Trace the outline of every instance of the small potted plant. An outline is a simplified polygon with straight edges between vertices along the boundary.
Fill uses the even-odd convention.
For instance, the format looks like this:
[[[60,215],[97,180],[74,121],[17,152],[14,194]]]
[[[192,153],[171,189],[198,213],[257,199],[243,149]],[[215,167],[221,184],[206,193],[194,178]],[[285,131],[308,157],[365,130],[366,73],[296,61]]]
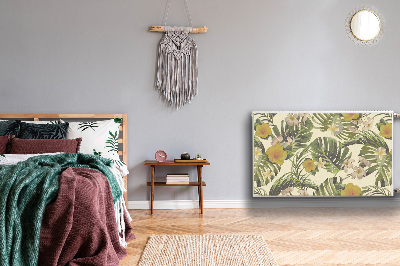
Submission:
[[[201,155],[199,154],[197,154],[195,158],[197,160],[203,160]]]

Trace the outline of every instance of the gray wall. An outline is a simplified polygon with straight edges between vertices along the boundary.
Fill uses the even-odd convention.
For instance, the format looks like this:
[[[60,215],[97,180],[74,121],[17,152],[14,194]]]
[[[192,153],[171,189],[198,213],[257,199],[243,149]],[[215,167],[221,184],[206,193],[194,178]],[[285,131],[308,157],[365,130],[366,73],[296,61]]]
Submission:
[[[166,107],[153,89],[156,49],[162,34],[148,32],[148,26],[161,23],[165,0],[121,0],[117,1],[95,0],[32,1],[4,0],[0,2],[0,113],[127,113],[129,118],[129,200],[147,200],[149,191],[144,184],[149,177],[149,168],[142,165],[144,160],[154,158],[155,150],[164,149],[170,158],[176,158],[185,150],[191,154],[200,153],[213,164],[203,170],[206,182],[205,199],[216,200],[251,200],[252,169],[251,158],[251,110],[361,110],[392,109],[399,112],[400,80],[399,68],[400,52],[400,0],[365,1],[345,0],[261,0],[241,1],[189,0],[194,24],[209,27],[209,33],[193,35],[199,49],[199,95],[179,112]],[[380,43],[369,47],[358,46],[349,39],[345,31],[345,19],[352,9],[365,4],[375,6],[385,18],[385,31]],[[181,188],[157,188],[156,199],[196,199],[195,189]],[[182,0],[173,0],[168,21],[170,25],[186,24]],[[400,168],[395,167],[395,185],[400,186]],[[281,199],[261,199],[267,205]],[[399,142],[395,142],[395,151],[400,151]],[[400,138],[400,130],[396,129],[396,138]],[[187,169],[194,177],[196,172]]]

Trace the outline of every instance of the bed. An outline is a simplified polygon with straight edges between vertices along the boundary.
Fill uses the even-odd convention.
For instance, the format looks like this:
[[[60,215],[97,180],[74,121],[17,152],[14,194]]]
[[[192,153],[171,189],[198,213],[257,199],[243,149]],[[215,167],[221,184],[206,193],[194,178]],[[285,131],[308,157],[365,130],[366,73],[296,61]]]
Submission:
[[[127,114],[0,114],[0,136],[0,141],[7,142],[5,154],[0,151],[0,265],[116,265],[126,254],[126,242],[133,238],[130,225],[131,219],[126,209],[127,191]],[[20,120],[17,134],[4,133],[4,127]]]

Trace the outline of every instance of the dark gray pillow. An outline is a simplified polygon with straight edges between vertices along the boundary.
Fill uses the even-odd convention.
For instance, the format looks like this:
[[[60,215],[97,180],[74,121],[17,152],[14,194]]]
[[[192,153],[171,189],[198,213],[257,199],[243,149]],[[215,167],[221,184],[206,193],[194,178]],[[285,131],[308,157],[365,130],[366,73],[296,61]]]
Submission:
[[[59,124],[38,124],[21,122],[20,127],[20,129],[19,138],[24,139],[65,139],[68,131],[69,123],[67,122]]]
[[[11,135],[17,136],[19,131],[20,124],[20,120],[11,120],[7,121],[0,121],[0,136]]]

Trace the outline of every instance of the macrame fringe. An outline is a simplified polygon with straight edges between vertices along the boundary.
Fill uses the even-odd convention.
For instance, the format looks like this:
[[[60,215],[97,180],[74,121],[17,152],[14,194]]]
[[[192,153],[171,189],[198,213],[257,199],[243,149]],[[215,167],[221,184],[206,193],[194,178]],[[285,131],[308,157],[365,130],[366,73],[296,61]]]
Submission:
[[[187,103],[190,103],[193,97],[197,95],[198,70],[198,66],[197,62],[198,54],[197,46],[193,40],[189,36],[189,28],[185,27],[167,27],[166,32],[159,45],[157,60],[157,70],[155,87],[166,102],[177,109],[179,109]]]

